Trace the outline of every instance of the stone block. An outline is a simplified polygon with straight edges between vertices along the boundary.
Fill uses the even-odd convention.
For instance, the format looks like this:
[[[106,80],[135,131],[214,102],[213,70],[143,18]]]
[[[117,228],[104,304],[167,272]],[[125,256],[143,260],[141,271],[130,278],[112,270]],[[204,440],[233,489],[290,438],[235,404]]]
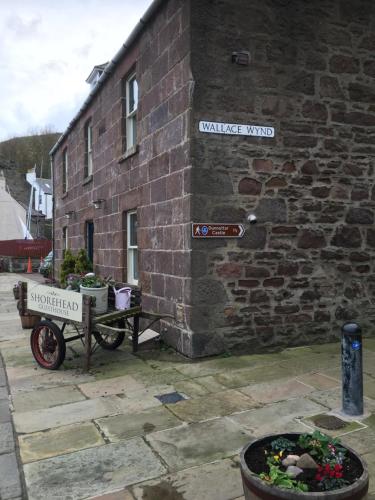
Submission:
[[[250,438],[250,432],[243,431],[239,426],[233,423],[228,419],[224,418],[220,418],[203,422],[193,423],[188,426],[181,426],[173,429],[152,433],[147,436],[147,440],[151,446],[163,459],[167,464],[171,471],[176,471],[221,459],[236,454]]]
[[[238,187],[238,192],[241,194],[251,195],[255,196],[260,194],[262,187],[262,183],[254,179],[253,179],[246,177],[240,180]]]
[[[42,498],[60,498],[63,491],[64,498],[84,498],[96,496],[118,490],[132,484],[157,477],[165,473],[165,469],[155,455],[141,438],[135,438],[125,442],[110,444],[76,452],[24,465],[24,473],[30,500],[38,500]]]
[[[3,500],[8,500],[23,496],[22,495],[22,489],[17,461],[15,453],[7,453],[9,454],[0,455],[0,468],[1,472],[0,485],[0,498]]]

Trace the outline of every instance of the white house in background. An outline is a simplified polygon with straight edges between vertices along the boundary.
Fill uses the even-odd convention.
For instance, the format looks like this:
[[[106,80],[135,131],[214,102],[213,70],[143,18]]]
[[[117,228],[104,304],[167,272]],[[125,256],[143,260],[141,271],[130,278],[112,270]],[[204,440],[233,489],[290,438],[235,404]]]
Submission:
[[[52,219],[52,183],[50,179],[36,178],[36,174],[34,169],[27,172],[26,177],[27,182],[31,185],[30,202],[30,207],[38,212],[40,212],[44,215],[46,220]]]

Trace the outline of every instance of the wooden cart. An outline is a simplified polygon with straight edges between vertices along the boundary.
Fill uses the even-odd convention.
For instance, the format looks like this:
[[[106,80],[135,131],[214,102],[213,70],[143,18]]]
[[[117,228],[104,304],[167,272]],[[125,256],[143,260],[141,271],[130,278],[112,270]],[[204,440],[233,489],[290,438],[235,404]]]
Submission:
[[[126,286],[131,288],[131,294],[130,309],[116,310],[114,306],[115,298],[113,290],[109,287],[109,308],[107,314],[93,315],[92,308],[95,299],[89,296],[83,295],[82,314],[78,321],[67,318],[61,314],[52,313],[28,308],[28,290],[27,283],[23,282],[20,288],[20,297],[19,306],[20,314],[27,312],[40,315],[44,317],[32,330],[30,338],[31,349],[35,359],[41,367],[52,370],[58,369],[65,359],[66,343],[80,339],[85,349],[85,369],[89,370],[91,356],[98,347],[108,350],[113,350],[120,346],[126,337],[131,335],[133,353],[138,350],[139,337],[155,323],[165,318],[174,318],[170,315],[153,313],[142,310],[141,301],[141,291],[138,287],[122,283],[116,283],[116,290]],[[66,325],[71,325],[76,334],[68,337],[64,336]],[[139,328],[141,319],[145,320],[143,328]],[[34,288],[41,289],[47,288],[37,284]],[[48,287],[49,293],[53,294],[52,287]],[[58,289],[60,294],[66,292]],[[60,327],[56,322],[61,323]]]

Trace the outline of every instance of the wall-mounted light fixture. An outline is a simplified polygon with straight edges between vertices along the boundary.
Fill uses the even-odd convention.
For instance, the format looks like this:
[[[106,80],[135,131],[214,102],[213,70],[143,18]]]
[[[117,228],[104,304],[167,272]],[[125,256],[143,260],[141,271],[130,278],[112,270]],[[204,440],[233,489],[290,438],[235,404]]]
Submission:
[[[96,199],[98,200],[93,200],[92,203],[94,205],[95,209],[98,209],[102,207],[103,205],[104,207],[105,200],[103,199]]]
[[[232,55],[232,63],[234,63],[240,65],[249,65],[251,57],[250,56],[250,52],[244,51],[239,51],[237,52],[233,52]]]
[[[65,217],[68,219],[72,219],[74,215],[75,212],[73,211],[69,211],[65,213]]]

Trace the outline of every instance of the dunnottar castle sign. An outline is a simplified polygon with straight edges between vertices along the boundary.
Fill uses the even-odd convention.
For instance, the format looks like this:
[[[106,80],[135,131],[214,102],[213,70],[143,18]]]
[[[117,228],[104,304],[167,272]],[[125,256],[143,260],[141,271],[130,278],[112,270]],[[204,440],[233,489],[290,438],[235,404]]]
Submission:
[[[235,135],[249,136],[262,137],[273,138],[275,134],[273,127],[256,125],[244,124],[235,124],[215,122],[201,121],[199,123],[199,132],[218,134]]]

